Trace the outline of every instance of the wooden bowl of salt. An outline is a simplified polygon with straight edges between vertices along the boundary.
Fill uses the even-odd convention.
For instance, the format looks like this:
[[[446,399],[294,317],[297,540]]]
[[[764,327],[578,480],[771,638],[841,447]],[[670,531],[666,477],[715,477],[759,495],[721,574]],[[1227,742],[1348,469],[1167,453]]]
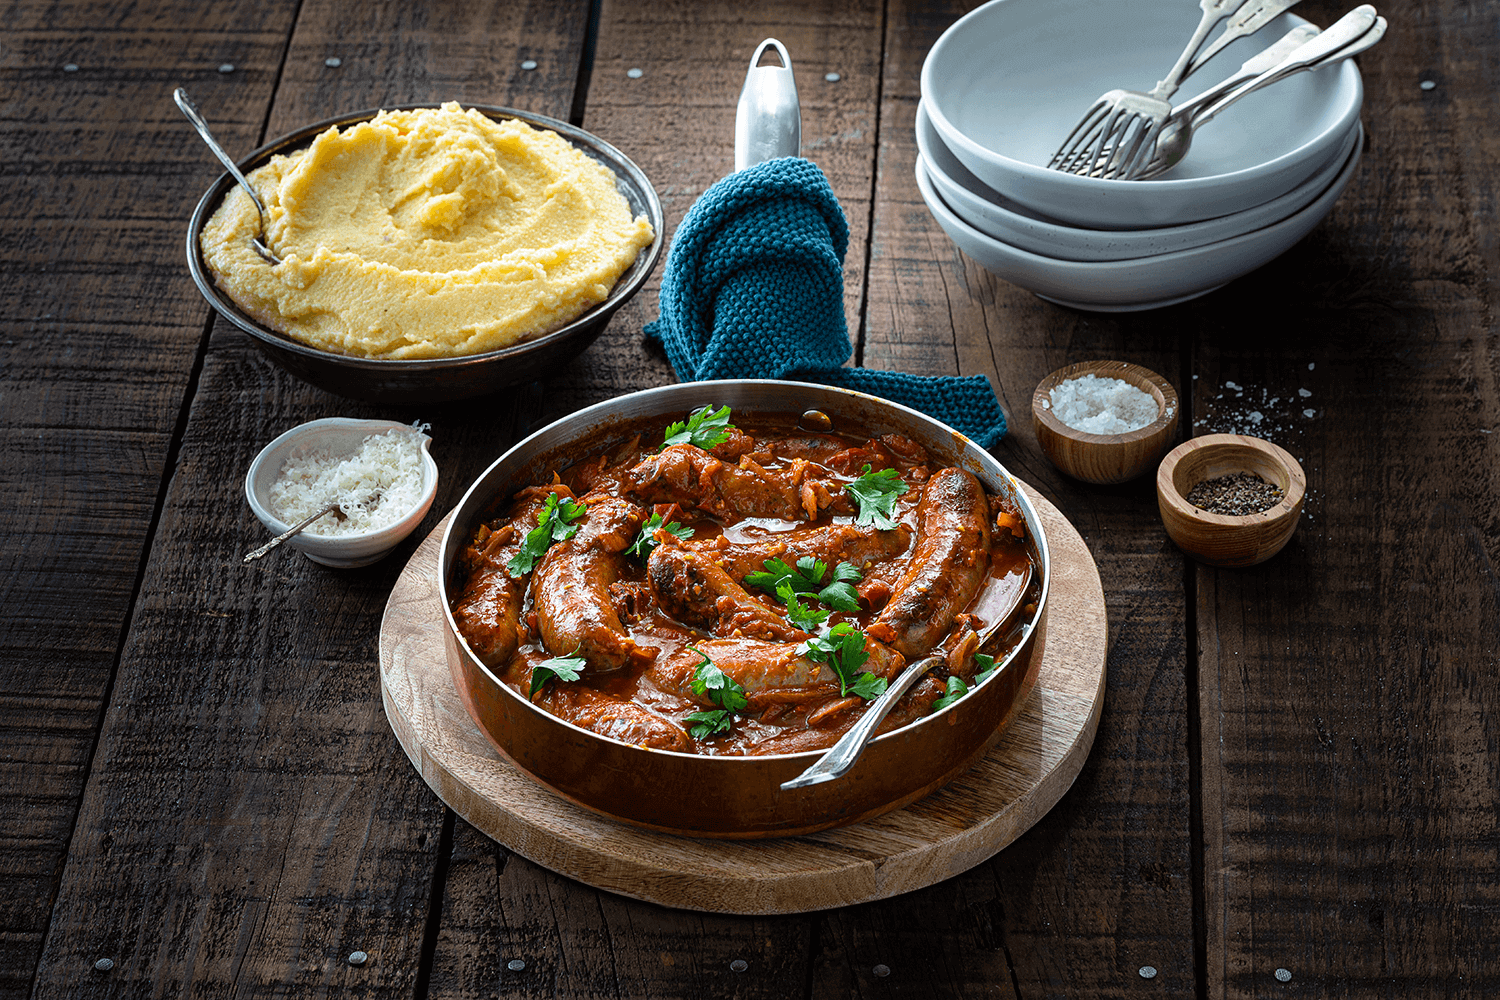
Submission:
[[[1222,567],[1252,566],[1272,557],[1287,544],[1300,518],[1306,487],[1305,473],[1295,458],[1274,443],[1245,435],[1211,434],[1190,439],[1171,451],[1158,467],[1157,482],[1159,509],[1169,537],[1187,554],[1208,565]]]
[[[1035,433],[1045,454],[1058,469],[1076,479],[1095,484],[1114,484],[1132,480],[1156,465],[1173,442],[1180,408],[1176,389],[1160,375],[1135,364],[1119,361],[1095,361],[1072,364],[1050,374],[1037,386],[1032,403]]]

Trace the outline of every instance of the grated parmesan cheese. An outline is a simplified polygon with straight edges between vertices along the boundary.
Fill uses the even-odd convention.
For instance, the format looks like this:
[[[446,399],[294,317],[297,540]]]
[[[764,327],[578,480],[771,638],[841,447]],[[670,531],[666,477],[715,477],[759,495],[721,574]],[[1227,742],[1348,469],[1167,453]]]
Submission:
[[[304,531],[319,536],[342,536],[381,529],[397,522],[419,504],[424,494],[422,448],[429,425],[420,423],[365,438],[354,454],[335,455],[327,448],[294,451],[269,489],[270,510],[285,523],[294,524],[331,503],[338,502],[346,518],[341,520],[331,515],[317,519]],[[378,497],[372,502],[364,502],[378,490]]]
[[[1160,408],[1152,395],[1121,379],[1103,378],[1089,374],[1061,382],[1049,391],[1051,408],[1059,420],[1066,425],[1082,432],[1105,435],[1125,433],[1143,428],[1155,421],[1160,414]]]

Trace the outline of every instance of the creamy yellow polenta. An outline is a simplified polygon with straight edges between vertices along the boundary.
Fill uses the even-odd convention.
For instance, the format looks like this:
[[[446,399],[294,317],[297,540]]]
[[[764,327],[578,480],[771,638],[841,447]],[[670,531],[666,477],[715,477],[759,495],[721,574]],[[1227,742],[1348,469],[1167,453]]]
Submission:
[[[634,218],[610,171],[555,134],[515,120],[497,121],[449,102],[440,109],[382,112],[369,121],[321,133],[306,150],[274,158],[248,176],[267,207],[267,243],[283,263],[273,266],[258,256],[250,242],[259,232],[259,218],[251,199],[235,186],[201,233],[202,251],[222,290],[261,323],[320,349],[359,356],[415,359],[473,354],[505,347],[559,328],[599,303],[654,235],[645,218]]]

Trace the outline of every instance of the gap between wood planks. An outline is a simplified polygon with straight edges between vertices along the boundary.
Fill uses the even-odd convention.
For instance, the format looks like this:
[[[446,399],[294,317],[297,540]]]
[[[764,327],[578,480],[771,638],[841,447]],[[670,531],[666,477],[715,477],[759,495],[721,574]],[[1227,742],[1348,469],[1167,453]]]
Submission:
[[[877,212],[880,148],[883,123],[883,101],[885,86],[885,71],[890,43],[889,0],[881,4],[880,17],[881,54],[876,74],[874,101],[875,109],[871,155],[872,159],[868,200],[870,208],[867,215],[861,274],[860,313],[854,339],[852,364],[857,367],[863,367],[869,309],[869,285]]]
[[[1185,698],[1187,714],[1187,735],[1189,822],[1189,873],[1192,903],[1192,949],[1195,995],[1208,998],[1207,965],[1207,909],[1204,837],[1202,756],[1202,713],[1199,677],[1200,662],[1198,638],[1197,587],[1198,568],[1194,560],[1183,554]],[[1179,393],[1179,427],[1186,427],[1186,437],[1191,437],[1195,414],[1196,397],[1193,389],[1194,341],[1192,333],[1183,332],[1180,352],[1179,380],[1185,380],[1184,391]]]

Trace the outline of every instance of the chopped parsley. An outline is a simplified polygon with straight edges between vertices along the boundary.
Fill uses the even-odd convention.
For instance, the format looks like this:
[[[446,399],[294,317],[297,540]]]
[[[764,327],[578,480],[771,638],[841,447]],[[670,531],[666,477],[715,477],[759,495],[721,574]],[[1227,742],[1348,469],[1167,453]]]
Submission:
[[[877,472],[872,472],[870,463],[866,463],[859,478],[843,487],[858,503],[859,509],[856,524],[862,526],[873,525],[880,530],[888,530],[897,527],[893,517],[896,498],[908,492],[908,484],[901,480],[896,470],[888,468]]]
[[[734,427],[728,422],[732,410],[726,405],[715,412],[711,406],[705,406],[692,411],[686,422],[679,421],[672,423],[666,428],[663,448],[673,445],[689,444],[708,449],[727,440]]]
[[[627,554],[646,560],[657,546],[656,533],[658,529],[664,530],[681,539],[688,539],[694,536],[694,529],[684,528],[680,522],[674,521],[664,524],[660,514],[653,513],[643,525],[640,532],[632,545],[625,550]]]
[[[968,687],[960,676],[953,675],[948,678],[946,686],[946,693],[935,700],[931,707],[933,711],[937,711],[959,700],[968,693]]]
[[[947,681],[945,694],[936,699],[931,707],[934,712],[942,709],[964,697],[971,689],[959,676],[950,676]],[[977,687],[995,671],[995,657],[977,652],[973,658],[979,670],[973,678],[973,686]]]
[[[553,657],[533,667],[528,698],[532,699],[551,680],[556,679],[566,682],[577,681],[586,664],[585,658],[574,655],[563,657]]]
[[[808,640],[799,647],[798,653],[815,662],[827,663],[841,682],[841,694],[847,695],[851,693],[869,700],[878,697],[887,688],[887,681],[859,668],[865,663],[869,655],[865,650],[866,634],[847,623],[839,623],[818,636]]]
[[[694,671],[691,682],[694,693],[701,697],[705,695],[715,704],[719,705],[719,709],[695,711],[684,718],[691,724],[690,735],[695,739],[702,740],[730,729],[736,713],[749,704],[743,687],[725,674],[698,648],[688,646],[702,658]]]
[[[573,523],[588,509],[584,503],[564,500],[555,492],[548,497],[539,516],[537,526],[527,532],[519,551],[507,564],[507,569],[514,578],[531,572],[553,542],[573,538],[579,527]]]
[[[778,559],[768,559],[763,563],[764,571],[749,574],[745,578],[745,584],[779,595],[781,584],[787,584],[795,594],[814,594],[819,601],[838,611],[855,612],[860,610],[858,595],[851,583],[861,578],[860,570],[851,563],[841,562],[833,571],[833,579],[826,587],[821,583],[828,571],[827,565],[811,556],[803,556],[793,567]]]
[[[788,622],[807,632],[816,632],[830,616],[830,612],[805,605],[799,599],[791,584],[783,581],[777,588],[776,594],[786,605]]]

